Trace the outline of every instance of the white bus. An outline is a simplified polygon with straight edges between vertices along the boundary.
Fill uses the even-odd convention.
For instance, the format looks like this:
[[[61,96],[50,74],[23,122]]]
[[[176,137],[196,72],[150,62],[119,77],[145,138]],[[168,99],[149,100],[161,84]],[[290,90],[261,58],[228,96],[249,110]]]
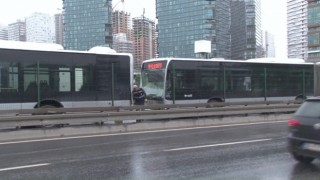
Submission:
[[[55,44],[50,44],[23,42],[0,41],[0,109],[20,109],[42,107],[99,107],[117,105],[131,105],[131,94],[133,74],[133,62],[131,54],[121,54],[108,51],[104,52],[102,48],[94,48],[90,51],[71,51],[63,50],[62,46]]]
[[[302,61],[295,61],[295,63],[287,62],[267,62],[256,59],[245,61],[210,59],[194,59],[172,58],[161,58],[144,61],[142,65],[141,76],[141,86],[147,93],[149,103],[177,104],[190,103],[219,102],[263,101],[286,100],[300,100],[313,95],[313,77],[314,67],[312,63],[305,63]]]

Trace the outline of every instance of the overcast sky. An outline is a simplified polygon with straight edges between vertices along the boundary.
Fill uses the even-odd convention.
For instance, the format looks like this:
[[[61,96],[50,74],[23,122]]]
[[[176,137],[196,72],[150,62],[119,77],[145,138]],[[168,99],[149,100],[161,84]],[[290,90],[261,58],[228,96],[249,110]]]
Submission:
[[[34,12],[40,12],[52,15],[56,13],[61,12],[62,6],[62,0],[2,0],[0,8],[0,27],[16,21],[18,19],[23,19],[29,16]],[[264,30],[268,30],[275,35],[276,47],[276,53],[277,57],[285,57],[287,53],[286,52],[286,46],[287,40],[286,33],[286,0],[262,0],[262,25]],[[131,17],[137,17],[142,15],[144,7],[145,9],[145,16],[150,19],[155,20],[155,0],[125,0],[125,6],[121,3],[116,4],[121,0],[117,1],[113,0],[115,9],[124,9],[131,13]]]

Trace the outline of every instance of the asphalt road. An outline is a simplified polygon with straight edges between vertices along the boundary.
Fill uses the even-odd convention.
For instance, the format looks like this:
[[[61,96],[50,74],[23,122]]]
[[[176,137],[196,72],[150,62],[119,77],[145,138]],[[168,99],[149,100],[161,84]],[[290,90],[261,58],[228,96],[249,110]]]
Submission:
[[[106,135],[97,135],[82,137],[64,137],[57,139],[34,140],[19,142],[0,142],[0,179],[30,179],[34,180],[39,179],[113,179],[147,180],[151,179],[226,179],[263,180],[320,179],[320,161],[316,160],[312,165],[305,165],[295,162],[286,150],[286,122],[281,123],[274,123],[220,126],[213,127],[160,131]]]

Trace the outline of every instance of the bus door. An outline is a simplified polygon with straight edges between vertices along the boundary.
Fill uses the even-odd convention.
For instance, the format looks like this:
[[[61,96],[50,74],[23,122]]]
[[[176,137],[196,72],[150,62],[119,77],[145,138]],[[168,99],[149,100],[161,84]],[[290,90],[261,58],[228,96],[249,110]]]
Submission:
[[[204,61],[206,62],[200,62],[199,67],[199,81],[198,79],[199,87],[199,95],[200,99],[204,99],[208,100],[212,98],[218,98],[222,99],[224,98],[223,89],[223,70],[222,63],[218,62],[208,62]]]
[[[115,91],[115,87],[114,87],[117,82],[116,79],[116,72],[117,68],[120,64],[111,58],[113,57],[105,55],[103,56],[98,55],[96,60],[95,69],[95,74],[96,94],[96,100],[99,101],[113,101],[114,99]]]
[[[129,102],[131,98],[131,86],[132,78],[131,74],[130,57],[121,55],[98,55],[96,60],[95,69],[95,77],[97,96],[97,100],[104,100],[111,101],[113,106],[114,101],[119,100],[126,100]]]
[[[38,70],[38,66],[37,62],[24,62],[22,67],[23,77],[23,92],[24,90],[23,97],[23,102],[37,102],[38,100],[38,83],[37,85],[38,79],[38,75],[39,71]]]
[[[231,98],[245,98],[252,97],[253,95],[252,87],[253,75],[252,68],[249,64],[228,62],[229,63],[225,63],[224,75],[225,77],[225,95],[226,99]]]
[[[196,61],[190,61],[186,60],[184,61],[172,61],[169,65],[168,73],[170,78],[172,79],[167,79],[166,90],[166,98],[169,100],[199,100],[199,86],[198,82],[199,70],[199,63]]]

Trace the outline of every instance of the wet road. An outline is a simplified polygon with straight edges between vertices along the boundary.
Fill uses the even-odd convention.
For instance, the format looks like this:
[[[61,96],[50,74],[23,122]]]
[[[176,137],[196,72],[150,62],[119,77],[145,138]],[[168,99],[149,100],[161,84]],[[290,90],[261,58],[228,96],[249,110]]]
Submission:
[[[254,180],[258,179],[267,180],[311,179],[320,180],[320,161],[316,160],[310,166],[297,163],[287,154],[285,141],[286,131],[286,123],[278,123],[270,124],[235,125],[218,127],[213,127],[141,133],[131,133],[119,135],[103,135],[83,137],[52,139],[11,143],[0,143],[0,179],[104,179],[128,179],[132,180],[155,179],[234,179]]]

